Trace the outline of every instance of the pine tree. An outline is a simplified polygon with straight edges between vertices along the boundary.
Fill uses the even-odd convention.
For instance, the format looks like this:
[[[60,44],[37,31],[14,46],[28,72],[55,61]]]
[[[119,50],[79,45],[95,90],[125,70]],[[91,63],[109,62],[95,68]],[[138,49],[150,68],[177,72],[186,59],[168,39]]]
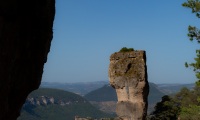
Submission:
[[[194,58],[195,62],[188,64],[186,61],[185,66],[188,67],[192,67],[194,72],[196,73],[197,82],[196,83],[197,86],[200,86],[200,49],[197,49],[196,52],[196,57]],[[182,6],[189,8],[192,10],[192,13],[196,14],[196,17],[200,18],[200,1],[198,0],[187,0],[187,2],[183,3]],[[199,45],[200,41],[200,31],[197,27],[189,25],[188,28],[188,36],[190,40],[191,41],[196,40]]]

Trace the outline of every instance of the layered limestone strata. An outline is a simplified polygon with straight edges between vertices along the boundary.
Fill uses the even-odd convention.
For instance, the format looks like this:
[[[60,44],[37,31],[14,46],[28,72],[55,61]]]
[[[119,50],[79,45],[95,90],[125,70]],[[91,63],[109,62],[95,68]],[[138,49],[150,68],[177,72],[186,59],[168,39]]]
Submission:
[[[118,99],[116,110],[118,117],[124,120],[145,120],[147,112],[147,105],[148,107],[147,99],[149,91],[149,87],[147,79],[147,78],[146,56],[145,51],[130,51],[126,52],[117,52],[111,55],[110,57],[109,74],[109,78],[110,84],[114,89],[115,87]]]
[[[50,45],[53,35],[53,31],[52,31],[55,12],[55,0],[0,0],[0,120],[16,120],[20,113],[20,110],[25,101],[28,94],[39,87],[42,76],[44,63],[47,61],[47,55],[50,49]]]

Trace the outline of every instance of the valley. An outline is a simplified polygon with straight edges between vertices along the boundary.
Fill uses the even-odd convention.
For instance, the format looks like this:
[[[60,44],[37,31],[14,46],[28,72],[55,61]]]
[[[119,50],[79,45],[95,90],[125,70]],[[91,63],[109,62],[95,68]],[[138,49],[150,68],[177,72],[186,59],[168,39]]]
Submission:
[[[21,111],[21,115],[17,120],[28,120],[26,119],[35,120],[54,120],[58,118],[61,120],[66,120],[66,118],[69,120],[74,120],[74,116],[87,117],[97,118],[108,117],[116,117],[115,113],[117,98],[115,90],[105,81],[97,81],[99,82],[81,83],[64,83],[66,84],[58,83],[48,83],[46,82],[41,84],[40,89],[33,92],[28,96],[26,101]],[[155,104],[161,100],[162,96],[168,94],[172,94],[179,91],[182,87],[186,87],[190,89],[192,88],[192,84],[179,84],[173,85],[169,84],[159,84],[149,83],[150,89],[148,100],[148,113],[151,113],[154,109]]]

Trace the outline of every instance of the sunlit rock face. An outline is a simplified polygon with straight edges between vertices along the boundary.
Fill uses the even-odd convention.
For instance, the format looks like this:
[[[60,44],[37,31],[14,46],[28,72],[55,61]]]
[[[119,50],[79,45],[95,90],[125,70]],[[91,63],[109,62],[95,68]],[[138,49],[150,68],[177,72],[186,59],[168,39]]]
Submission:
[[[118,117],[124,120],[145,120],[147,112],[147,105],[148,107],[147,99],[149,91],[149,87],[147,79],[147,78],[146,56],[145,51],[130,51],[128,52],[117,52],[113,54],[110,56],[109,75],[109,80],[112,87],[116,89],[116,91],[118,99],[116,111]]]
[[[55,0],[0,0],[0,120],[16,120],[20,113],[20,109],[25,101],[28,94],[39,87],[43,71],[43,66],[47,59],[47,55],[50,49],[50,45],[52,38],[53,34],[52,30],[54,17],[55,13]]]

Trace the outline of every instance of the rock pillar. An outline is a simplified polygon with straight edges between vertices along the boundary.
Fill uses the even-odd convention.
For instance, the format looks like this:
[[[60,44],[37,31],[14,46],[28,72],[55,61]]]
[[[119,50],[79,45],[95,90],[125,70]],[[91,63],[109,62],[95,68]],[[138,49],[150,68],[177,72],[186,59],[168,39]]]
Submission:
[[[118,100],[116,110],[118,117],[124,120],[145,120],[147,113],[147,107],[148,105],[147,100],[149,91],[149,87],[147,79],[147,78],[146,56],[145,51],[130,51],[126,52],[117,52],[111,55],[110,58],[109,73],[109,77],[110,85],[114,88],[116,89],[117,96]]]

